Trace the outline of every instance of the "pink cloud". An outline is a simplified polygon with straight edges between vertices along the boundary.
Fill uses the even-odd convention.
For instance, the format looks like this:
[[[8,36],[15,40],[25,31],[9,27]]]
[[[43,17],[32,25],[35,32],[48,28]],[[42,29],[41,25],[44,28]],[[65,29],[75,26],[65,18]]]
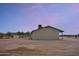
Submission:
[[[64,23],[67,24],[67,22],[69,22],[70,20],[73,20],[73,19],[71,19],[69,20],[69,17],[72,17],[75,16],[79,12],[79,4],[69,4],[67,5],[67,10],[66,9],[63,15],[61,13],[52,13],[52,14],[51,13],[48,13],[46,12],[41,8],[42,7],[42,4],[34,4],[31,7],[25,8],[22,10],[25,13],[31,14],[29,15],[30,16],[29,19],[35,19],[34,21],[38,23],[40,23],[45,25],[57,25],[58,24]],[[57,6],[57,5],[53,5],[53,6]],[[35,14],[35,12],[38,12]],[[33,13],[34,13],[35,15],[33,15]],[[32,13],[32,12],[34,12]],[[32,14],[32,15],[31,15]],[[32,16],[32,17],[31,17]]]
[[[62,22],[63,19],[60,19],[62,18],[57,15],[53,16],[55,15],[47,14],[43,12],[43,15],[42,13],[38,13],[40,14],[36,16],[36,22],[37,22],[44,25],[55,25]]]
[[[30,17],[32,15],[33,18],[35,19],[36,18],[37,19],[37,23],[39,21],[40,23],[43,23],[43,24],[49,24],[50,25],[51,24],[51,25],[54,25],[58,23],[61,23],[64,22],[64,19],[63,18],[65,18],[65,16],[64,17],[61,17],[61,15],[57,13],[53,13],[51,14],[44,11],[41,7],[42,7],[42,4],[33,4],[31,7],[25,8],[22,11],[27,14],[27,13],[30,14]],[[34,16],[33,13],[35,14],[36,13],[36,15],[35,18],[33,17]],[[53,5],[56,6],[56,5]],[[29,18],[31,18],[29,17]],[[51,7],[52,7],[52,6]],[[36,12],[37,12],[37,13]]]

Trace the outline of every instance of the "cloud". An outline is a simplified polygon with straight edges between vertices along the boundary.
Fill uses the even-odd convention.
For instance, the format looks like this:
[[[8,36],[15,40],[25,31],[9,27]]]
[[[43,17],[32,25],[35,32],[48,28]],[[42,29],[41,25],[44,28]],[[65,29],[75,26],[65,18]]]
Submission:
[[[46,12],[49,10],[45,10],[43,6],[45,5],[42,4],[33,4],[33,5],[27,8],[24,8],[23,11],[24,12],[27,14],[28,14],[28,19],[34,20],[35,22],[39,24],[50,25],[54,25],[58,23],[59,22],[58,18],[59,18],[58,14],[54,13],[56,14],[53,13],[53,14]],[[60,20],[60,22],[61,22],[61,21]]]
[[[56,5],[53,5],[52,7],[52,3],[50,7],[50,3],[48,7],[43,7],[47,5],[39,4],[34,4],[32,5],[30,7],[26,8],[23,9],[23,12],[27,14],[28,14],[28,20],[32,21],[33,19],[33,22],[31,23],[36,24],[50,25],[54,26],[57,25],[57,26],[62,25],[62,27],[63,27],[65,31],[70,32],[68,31],[73,32],[77,32],[79,28],[78,24],[79,20],[78,21],[79,18],[75,18],[79,16],[77,16],[79,13],[79,4],[64,4],[58,5],[60,4]],[[55,10],[56,8],[56,12]]]

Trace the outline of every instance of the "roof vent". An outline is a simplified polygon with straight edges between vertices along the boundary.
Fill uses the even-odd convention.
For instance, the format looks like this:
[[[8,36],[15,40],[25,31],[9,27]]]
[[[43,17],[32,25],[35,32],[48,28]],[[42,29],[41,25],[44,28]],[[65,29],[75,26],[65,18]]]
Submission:
[[[42,27],[42,25],[38,25],[38,29],[41,29]]]

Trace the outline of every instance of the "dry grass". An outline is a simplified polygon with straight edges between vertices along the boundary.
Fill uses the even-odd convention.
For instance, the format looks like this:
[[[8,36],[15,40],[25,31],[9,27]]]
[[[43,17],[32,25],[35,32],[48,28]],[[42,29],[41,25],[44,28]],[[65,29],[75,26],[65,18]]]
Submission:
[[[30,49],[23,47],[18,47],[18,48],[9,50],[5,50],[3,51],[4,50],[0,51],[0,56],[15,56],[13,55],[18,56],[26,56],[27,54],[27,56],[31,55],[29,56],[38,55],[44,55],[40,52],[42,51],[31,49]]]
[[[62,55],[67,56],[79,56],[79,39],[77,38],[78,39],[74,38],[64,38],[64,40],[33,40],[19,39],[4,39],[2,40],[1,38],[0,43],[0,55],[3,56],[5,55],[10,56],[14,55],[17,56],[27,56],[27,55],[31,56],[29,55],[33,56],[36,55],[34,56],[41,55],[47,56],[45,55],[53,56],[51,55],[60,56],[58,55],[64,56]]]

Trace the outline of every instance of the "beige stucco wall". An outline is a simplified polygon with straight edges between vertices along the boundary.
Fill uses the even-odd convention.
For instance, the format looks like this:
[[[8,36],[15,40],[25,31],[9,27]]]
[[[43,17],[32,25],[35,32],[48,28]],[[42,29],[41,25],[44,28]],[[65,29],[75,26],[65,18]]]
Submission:
[[[36,31],[31,34],[31,38],[34,39],[38,39],[36,40],[43,39],[43,40],[46,39],[44,40],[51,39],[59,39],[59,31],[56,30],[51,28],[43,28],[45,29],[41,29]]]

